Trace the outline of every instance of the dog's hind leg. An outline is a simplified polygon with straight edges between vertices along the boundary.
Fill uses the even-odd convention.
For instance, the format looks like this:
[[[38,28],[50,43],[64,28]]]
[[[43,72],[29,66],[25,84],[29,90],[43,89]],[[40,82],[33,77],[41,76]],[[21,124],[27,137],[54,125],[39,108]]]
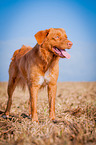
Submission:
[[[5,112],[6,117],[9,117],[9,113],[11,108],[12,100],[12,95],[14,91],[18,81],[18,76],[16,73],[13,77],[13,75],[11,76],[9,76],[8,89],[7,87],[8,95],[8,99],[7,106]]]

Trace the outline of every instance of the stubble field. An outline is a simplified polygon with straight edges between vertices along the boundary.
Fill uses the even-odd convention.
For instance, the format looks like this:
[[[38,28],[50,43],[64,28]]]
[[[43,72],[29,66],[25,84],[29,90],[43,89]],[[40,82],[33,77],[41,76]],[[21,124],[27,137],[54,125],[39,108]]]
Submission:
[[[28,110],[29,112],[28,106],[29,94],[27,88],[24,93],[20,88],[16,88],[16,89],[13,95],[13,103],[11,108],[10,117],[9,119],[4,119],[2,118],[2,114],[4,111],[6,107],[7,101],[7,83],[5,82],[1,82],[0,85],[0,145],[81,145],[85,144],[86,145],[95,145],[96,143],[96,82],[69,82],[57,83],[57,88],[56,103],[55,108],[56,106],[56,120],[52,122],[49,118],[49,113],[47,89],[41,89],[38,94],[38,114],[39,124],[35,122],[32,122],[28,117]]]

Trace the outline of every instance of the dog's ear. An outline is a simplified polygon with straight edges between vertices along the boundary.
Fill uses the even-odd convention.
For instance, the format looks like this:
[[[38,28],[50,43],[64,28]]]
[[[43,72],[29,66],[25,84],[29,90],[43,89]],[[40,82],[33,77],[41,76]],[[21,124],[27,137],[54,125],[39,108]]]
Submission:
[[[37,42],[40,46],[44,40],[49,33],[49,30],[47,29],[45,30],[43,30],[38,32],[34,35],[36,40],[37,40]]]

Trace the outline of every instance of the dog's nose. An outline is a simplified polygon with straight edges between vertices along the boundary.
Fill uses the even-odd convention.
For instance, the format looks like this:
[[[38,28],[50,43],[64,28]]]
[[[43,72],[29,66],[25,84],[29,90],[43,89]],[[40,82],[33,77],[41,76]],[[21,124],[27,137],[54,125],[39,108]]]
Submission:
[[[74,44],[71,42],[69,42],[67,43],[68,47],[70,47]]]

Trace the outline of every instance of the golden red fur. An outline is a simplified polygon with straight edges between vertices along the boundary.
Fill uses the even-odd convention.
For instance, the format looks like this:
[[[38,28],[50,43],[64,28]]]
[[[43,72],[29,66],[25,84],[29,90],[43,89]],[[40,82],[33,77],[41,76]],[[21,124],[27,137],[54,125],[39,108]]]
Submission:
[[[21,49],[16,50],[13,55],[12,60],[10,64],[9,71],[8,93],[8,98],[7,107],[5,113],[8,118],[12,102],[12,95],[15,88],[18,84],[23,85],[27,85],[29,90],[30,95],[29,104],[29,114],[32,118],[32,121],[38,121],[37,110],[37,100],[38,90],[43,86],[47,85],[48,87],[49,108],[49,116],[52,120],[55,119],[55,101],[56,91],[57,85],[56,85],[58,77],[59,71],[59,59],[60,57],[65,58],[70,58],[70,55],[64,50],[66,49],[70,49],[72,45],[72,42],[67,39],[67,36],[64,30],[65,29],[57,28],[59,29],[51,28],[46,30],[37,32],[35,35],[35,37],[37,41],[37,43],[33,48],[29,46],[27,47],[23,45]]]
[[[14,53],[12,58],[11,59],[13,62],[14,60],[15,59],[19,59],[23,56],[29,51],[33,48],[29,46],[26,47],[24,44],[21,48],[21,49],[16,50]]]

